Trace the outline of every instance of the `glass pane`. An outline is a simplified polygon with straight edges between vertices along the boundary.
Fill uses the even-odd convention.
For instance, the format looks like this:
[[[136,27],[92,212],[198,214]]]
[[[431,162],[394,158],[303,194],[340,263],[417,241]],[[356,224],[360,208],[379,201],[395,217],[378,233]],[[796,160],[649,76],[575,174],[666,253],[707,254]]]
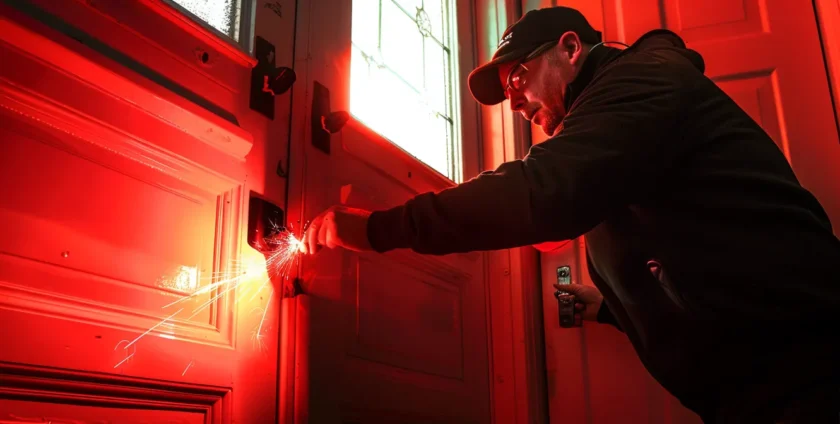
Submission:
[[[443,45],[443,40],[448,40],[448,0],[357,0],[352,2],[352,43],[350,85],[350,112],[360,121],[408,153],[449,178],[455,180],[454,170],[459,169],[454,136],[456,127],[452,120],[453,102],[451,85],[453,52]]]
[[[384,0],[382,1],[393,2],[403,9],[406,12],[412,16],[415,15],[418,8],[422,8],[423,0]],[[361,0],[354,0],[357,1],[363,1]]]
[[[423,87],[423,37],[412,18],[406,15],[390,0],[382,0],[381,36],[382,56],[385,64],[392,69],[409,84],[418,90]]]
[[[351,96],[350,109],[354,116],[366,125],[404,150],[448,177],[453,178],[449,169],[451,137],[451,124],[430,110],[426,104],[416,92],[392,72],[385,68],[374,65],[368,65],[361,51],[355,46],[352,50],[351,67]]]
[[[450,72],[448,53],[436,42],[429,38],[425,38],[425,76],[424,93],[431,108],[435,111],[449,117],[452,115],[449,109],[449,89],[448,84]]]
[[[454,146],[452,140],[452,134],[453,124],[438,114],[429,127],[429,133],[421,142],[429,144],[429,149],[434,150],[436,154],[429,157],[426,163],[443,174],[451,177],[453,173],[452,169],[453,151]]]
[[[170,0],[188,11],[217,30],[239,42],[239,13],[241,9],[241,0]]]
[[[424,0],[424,12],[428,17],[431,29],[431,35],[445,46],[449,47],[448,26],[447,3],[445,0]]]
[[[380,0],[363,0],[365,1],[354,0],[352,6],[351,41],[355,45],[369,55],[378,55],[379,41],[379,16]]]

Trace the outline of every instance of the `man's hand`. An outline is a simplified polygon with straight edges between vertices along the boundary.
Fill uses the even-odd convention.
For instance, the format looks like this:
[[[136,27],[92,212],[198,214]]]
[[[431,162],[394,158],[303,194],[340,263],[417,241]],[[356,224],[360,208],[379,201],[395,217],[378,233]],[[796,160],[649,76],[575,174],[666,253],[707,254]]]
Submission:
[[[304,254],[317,252],[319,245],[331,248],[340,247],[354,251],[372,250],[367,235],[367,222],[371,212],[365,210],[336,205],[331,207],[312,220],[303,237],[301,250]]]
[[[583,320],[596,321],[599,310],[603,301],[603,296],[596,287],[579,284],[572,284],[562,285],[554,284],[554,287],[558,290],[569,293],[575,296],[575,311],[581,314]]]

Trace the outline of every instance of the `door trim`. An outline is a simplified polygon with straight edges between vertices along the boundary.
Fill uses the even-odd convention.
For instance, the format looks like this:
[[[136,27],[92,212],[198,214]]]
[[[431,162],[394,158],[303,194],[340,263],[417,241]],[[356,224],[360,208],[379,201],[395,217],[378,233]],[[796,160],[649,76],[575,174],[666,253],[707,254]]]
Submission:
[[[539,257],[535,249],[527,246],[518,248],[486,253],[486,276],[487,282],[491,388],[491,403],[493,423],[548,423],[548,407],[542,303]],[[491,170],[502,163],[523,158],[531,146],[530,126],[509,109],[507,102],[492,106],[480,106],[480,135],[482,142],[482,170]],[[516,0],[477,0],[475,6],[476,62],[483,63],[489,60],[504,30],[522,15],[523,2]],[[464,101],[476,104],[468,92]]]
[[[39,367],[0,362],[0,397],[38,402],[69,403],[76,405],[95,405],[99,407],[138,409],[173,409],[204,414],[207,423],[215,424],[228,423],[231,418],[231,388],[208,386],[169,382],[164,383],[142,379]],[[0,416],[0,420],[8,417]],[[12,417],[25,419],[27,417]]]
[[[146,181],[151,179],[166,189],[196,201],[213,200],[218,195],[234,188],[244,180],[245,158],[253,146],[253,135],[239,127],[145,79],[110,62],[106,68],[96,55],[77,52],[64,45],[67,38],[3,6],[4,17],[0,20],[0,29],[7,43],[0,46],[0,57],[17,65],[8,69],[0,83],[0,105],[13,113],[22,121],[32,121],[34,126],[59,129],[75,136],[70,138],[73,150]],[[57,76],[47,81],[37,77],[48,72]],[[124,158],[132,160],[131,170],[127,169]],[[125,126],[128,119],[133,125]]]
[[[835,121],[840,135],[840,33],[837,29],[840,25],[840,1],[836,0],[814,0],[814,6],[818,24],[828,79],[831,88],[832,102],[835,114]],[[831,31],[830,28],[836,28]]]

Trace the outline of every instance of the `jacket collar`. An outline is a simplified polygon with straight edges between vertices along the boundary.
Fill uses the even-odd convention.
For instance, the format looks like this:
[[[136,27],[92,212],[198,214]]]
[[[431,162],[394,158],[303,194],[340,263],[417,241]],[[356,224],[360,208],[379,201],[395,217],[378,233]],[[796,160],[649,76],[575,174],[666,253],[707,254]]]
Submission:
[[[681,48],[686,48],[685,42],[677,34],[667,29],[657,29],[645,33],[628,48],[624,50],[613,48],[603,44],[597,44],[591,49],[578,74],[574,81],[566,86],[565,103],[567,114],[577,98],[594,77],[598,70],[625,52],[645,47],[652,39],[661,38],[665,39],[670,45]]]
[[[567,113],[570,109],[580,94],[591,81],[598,70],[622,53],[622,50],[610,47],[600,44],[593,47],[588,54],[578,74],[572,82],[567,85],[564,101]]]

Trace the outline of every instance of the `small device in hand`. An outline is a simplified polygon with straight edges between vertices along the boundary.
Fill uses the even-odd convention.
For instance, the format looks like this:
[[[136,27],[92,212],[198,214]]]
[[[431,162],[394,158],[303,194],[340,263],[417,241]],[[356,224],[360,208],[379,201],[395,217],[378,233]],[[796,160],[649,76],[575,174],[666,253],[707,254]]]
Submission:
[[[554,294],[554,295],[558,302],[560,326],[564,328],[572,328],[580,325],[577,321],[575,314],[575,298],[572,294],[558,290]],[[570,266],[562,266],[557,268],[557,285],[567,285],[571,284],[571,271]]]

